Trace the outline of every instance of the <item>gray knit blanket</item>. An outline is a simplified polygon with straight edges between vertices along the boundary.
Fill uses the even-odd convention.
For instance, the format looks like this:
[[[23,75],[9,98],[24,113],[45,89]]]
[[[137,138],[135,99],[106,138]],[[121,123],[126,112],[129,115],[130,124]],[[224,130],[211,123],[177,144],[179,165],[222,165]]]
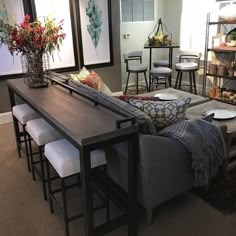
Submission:
[[[195,177],[194,186],[204,186],[208,184],[209,180],[212,176],[216,176],[219,168],[222,164],[226,157],[226,148],[223,136],[221,130],[216,126],[211,123],[204,120],[184,120],[171,125],[161,130],[157,135],[173,138],[181,142],[188,150],[191,154],[192,162],[192,167],[195,173]]]

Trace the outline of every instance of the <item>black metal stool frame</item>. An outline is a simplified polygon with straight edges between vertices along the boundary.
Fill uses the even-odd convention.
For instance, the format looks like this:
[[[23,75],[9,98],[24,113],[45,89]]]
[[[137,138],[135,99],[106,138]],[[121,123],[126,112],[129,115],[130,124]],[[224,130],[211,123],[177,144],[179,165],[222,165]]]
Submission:
[[[129,69],[129,61],[139,61],[140,65],[142,62],[142,56],[128,56],[128,58],[124,58],[124,62],[126,63],[126,72],[128,72],[128,76],[127,78],[125,90],[124,94],[126,94],[128,89],[129,80],[130,76],[130,73],[135,73],[136,75],[136,92],[138,95],[139,91],[139,85],[138,81],[139,79],[138,74],[140,73],[144,73],[144,75],[146,86],[147,92],[149,89],[147,80],[146,71],[147,73],[147,69],[141,70],[138,71]]]
[[[31,165],[32,175],[32,177],[34,181],[36,180],[35,175],[35,171],[42,182],[43,186],[43,192],[44,200],[47,200],[47,191],[46,184],[47,180],[45,175],[44,164],[43,164],[45,159],[43,154],[44,150],[44,144],[43,146],[39,146],[36,144],[38,146],[39,150],[39,152],[37,152],[33,153],[31,140],[32,140],[29,134],[27,132],[28,137],[29,147],[29,153]],[[39,154],[39,161],[35,161],[34,159],[34,155],[36,155]],[[37,169],[36,164],[40,164],[41,172]]]
[[[18,157],[21,158],[21,151],[25,153],[26,156],[27,160],[27,164],[29,172],[31,172],[31,166],[29,156],[29,151],[27,143],[27,139],[26,124],[22,124],[13,114],[13,122],[15,131],[16,145],[17,145]],[[19,123],[22,127],[22,132],[20,132]],[[24,143],[25,147],[25,152],[24,151],[23,146],[22,148],[22,143]],[[21,139],[23,136],[23,140]]]
[[[177,73],[178,71],[176,79],[175,88],[181,89],[182,78],[183,72],[187,72],[189,73],[190,93],[192,93],[193,91],[192,85],[194,87],[194,93],[197,94],[196,83],[195,72],[199,70],[200,58],[200,57],[196,55],[184,54],[179,56],[179,63],[181,63],[184,61],[182,60],[187,60],[189,62],[195,61],[193,62],[197,63],[198,67],[194,69],[176,69]]]
[[[80,218],[84,216],[83,213],[81,213],[71,216],[70,217],[68,213],[67,198],[66,190],[77,186],[79,187],[81,186],[80,177],[80,173],[77,173],[63,178],[59,176],[59,175],[55,177],[51,177],[50,171],[50,167],[54,168],[53,167],[46,157],[45,159],[46,163],[47,182],[48,184],[48,191],[49,197],[50,209],[51,213],[54,213],[54,210],[53,203],[56,203],[56,205],[64,219],[66,236],[70,236],[69,229],[69,222]],[[104,196],[98,191],[96,191],[101,199],[105,201],[105,205],[107,218],[107,222],[110,218],[110,214],[109,201],[105,192],[105,196]],[[74,176],[78,176],[78,182],[74,184],[68,185],[66,187],[65,180],[70,178]],[[52,181],[58,179],[60,178],[61,182],[61,188],[59,188],[52,190]],[[62,192],[62,196],[63,206],[62,208],[55,196],[55,194],[60,193],[58,192]],[[104,204],[102,205],[94,208],[95,211],[104,208]],[[104,170],[106,173],[106,167],[104,164]],[[100,166],[93,169],[99,168],[102,167]]]

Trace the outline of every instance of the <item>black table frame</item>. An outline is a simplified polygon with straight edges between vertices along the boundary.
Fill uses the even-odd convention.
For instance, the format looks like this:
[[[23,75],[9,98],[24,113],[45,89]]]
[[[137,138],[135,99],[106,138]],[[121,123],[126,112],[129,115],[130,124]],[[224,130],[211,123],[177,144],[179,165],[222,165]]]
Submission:
[[[64,132],[59,125],[54,122],[44,111],[41,107],[37,107],[37,104],[32,104],[29,98],[14,86],[13,80],[8,80],[8,88],[11,107],[16,106],[15,94],[33,109],[43,118],[76,147],[80,150],[81,179],[82,183],[82,191],[84,204],[84,221],[85,235],[88,236],[103,235],[115,229],[124,223],[128,224],[128,236],[134,236],[138,235],[137,228],[137,167],[139,151],[138,148],[138,124],[133,124],[128,128],[120,128],[121,124],[127,121],[132,121],[134,117],[129,117],[117,122],[117,133],[121,130],[128,130],[119,135],[119,134],[106,140],[97,138],[99,139],[95,142],[88,142],[85,144],[78,143],[74,138]],[[127,141],[129,146],[128,151],[128,213],[123,217],[119,217],[99,226],[95,227],[94,224],[93,207],[90,174],[90,169],[91,163],[90,156],[90,152],[94,150],[110,146],[119,143]],[[79,93],[74,89],[57,81],[53,81],[69,90],[70,93],[76,93],[81,96],[86,97],[92,101],[94,99]],[[16,134],[20,132],[17,120],[13,119]],[[95,106],[98,103],[94,100]]]

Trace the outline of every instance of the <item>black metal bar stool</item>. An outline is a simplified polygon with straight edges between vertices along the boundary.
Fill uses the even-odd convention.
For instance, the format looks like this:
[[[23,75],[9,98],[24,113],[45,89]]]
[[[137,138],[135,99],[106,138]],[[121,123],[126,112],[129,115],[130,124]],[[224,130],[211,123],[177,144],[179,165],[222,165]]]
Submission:
[[[35,179],[35,173],[37,173],[42,182],[43,186],[43,191],[44,199],[47,200],[46,180],[45,176],[44,165],[44,157],[43,153],[45,144],[55,141],[62,138],[62,136],[50,125],[44,120],[44,119],[40,118],[39,119],[35,119],[27,122],[27,126],[26,127],[27,133],[29,136],[29,154],[31,163],[32,171],[32,177],[34,181]],[[32,146],[31,140],[32,141],[33,140],[37,146],[39,151],[33,153]],[[35,155],[39,155],[39,160],[35,160]],[[37,164],[41,165],[40,166],[40,171],[37,167]]]
[[[25,151],[26,156],[27,160],[28,170],[31,171],[31,167],[29,157],[27,140],[26,127],[26,123],[31,120],[39,118],[40,116],[26,104],[19,104],[21,105],[17,105],[12,108],[13,120],[15,131],[16,141],[19,159],[21,156],[21,151]],[[19,125],[19,123],[22,127],[22,132],[20,132]],[[22,144],[23,142],[25,150],[23,149]]]
[[[139,92],[139,73],[143,73],[144,75],[145,82],[146,86],[146,90],[148,91],[148,85],[147,78],[146,74],[148,66],[143,64],[142,63],[142,51],[131,51],[123,54],[124,61],[126,64],[126,72],[128,73],[125,90],[124,94],[126,94],[128,89],[130,74],[132,73],[136,74],[136,94],[140,93]],[[131,61],[136,61],[135,63],[131,63]]]
[[[80,172],[80,153],[78,149],[77,149],[70,143],[66,139],[62,139],[46,144],[45,147],[45,151],[46,163],[48,179],[48,187],[49,193],[50,209],[53,214],[54,209],[53,208],[53,202],[55,202],[59,208],[64,217],[66,236],[69,236],[69,222],[73,220],[77,219],[83,216],[83,214],[78,214],[73,216],[69,216],[68,212],[67,201],[67,197],[66,190],[77,185],[66,186],[65,181],[66,179],[79,174]],[[105,165],[106,163],[105,156],[105,152],[101,150],[96,150],[91,152],[91,167],[94,168]],[[61,181],[61,189],[52,189],[52,185],[51,183],[53,179],[51,176],[49,167],[52,166],[56,171]],[[62,192],[62,208],[55,196],[55,194]]]
[[[151,76],[151,79],[149,81],[149,91],[151,91],[153,87],[154,83],[154,80],[156,80],[156,86],[157,88],[159,84],[165,84],[165,87],[167,87],[167,79],[169,83],[170,88],[171,86],[171,80],[172,70],[170,68],[166,67],[155,67],[157,68],[153,68],[150,72]]]
[[[200,55],[195,55],[185,54],[179,56],[179,63],[175,64],[175,68],[177,72],[177,74],[175,86],[176,89],[181,89],[182,77],[184,72],[188,72],[189,74],[189,81],[190,93],[193,93],[193,89],[195,94],[197,94],[196,81],[195,76],[195,72],[199,70],[200,59]]]

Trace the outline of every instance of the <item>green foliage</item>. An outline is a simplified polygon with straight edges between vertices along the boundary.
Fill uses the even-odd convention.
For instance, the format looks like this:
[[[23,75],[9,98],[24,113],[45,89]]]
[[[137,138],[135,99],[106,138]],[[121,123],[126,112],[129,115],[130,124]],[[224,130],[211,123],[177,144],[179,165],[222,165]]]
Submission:
[[[5,42],[10,39],[9,38],[8,31],[10,27],[8,23],[9,23],[7,10],[5,6],[4,1],[1,5],[0,3],[0,48],[1,46],[1,45],[5,43]]]
[[[102,19],[101,21],[102,12],[98,7],[94,0],[90,0],[86,9],[86,14],[89,18],[90,25],[87,25],[87,29],[93,42],[95,49],[97,48],[100,39],[101,31]]]

